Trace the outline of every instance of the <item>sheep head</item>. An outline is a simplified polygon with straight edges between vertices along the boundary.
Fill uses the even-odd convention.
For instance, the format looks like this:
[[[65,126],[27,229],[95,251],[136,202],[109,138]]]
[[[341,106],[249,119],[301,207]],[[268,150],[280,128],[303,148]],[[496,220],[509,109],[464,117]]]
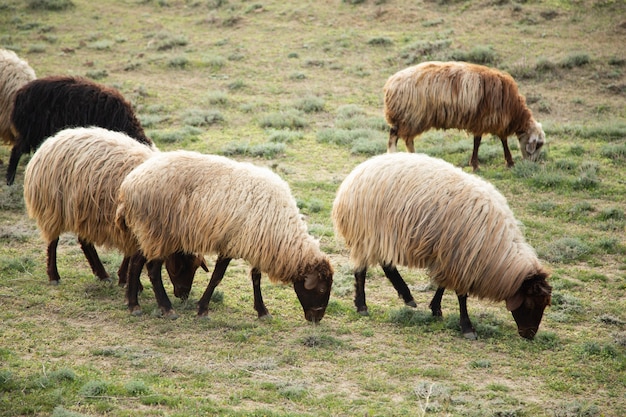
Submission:
[[[303,308],[306,320],[316,323],[323,318],[329,299],[333,278],[333,270],[328,260],[325,259],[307,270],[302,278],[294,281],[294,289]]]
[[[541,124],[531,119],[526,129],[517,133],[520,144],[520,149],[524,159],[529,159],[532,161],[536,161],[539,157],[541,148],[545,142],[545,135]]]
[[[180,252],[176,252],[166,258],[165,263],[166,269],[169,275],[174,288],[174,292],[175,296],[183,300],[187,299],[191,290],[196,270],[200,267],[208,273],[208,268],[205,262],[204,257],[196,255]]]
[[[511,297],[506,300],[507,309],[512,313],[518,327],[518,334],[524,338],[532,340],[537,332],[546,306],[550,305],[551,299],[551,287],[546,281],[547,273],[540,272],[525,280],[518,291]]]

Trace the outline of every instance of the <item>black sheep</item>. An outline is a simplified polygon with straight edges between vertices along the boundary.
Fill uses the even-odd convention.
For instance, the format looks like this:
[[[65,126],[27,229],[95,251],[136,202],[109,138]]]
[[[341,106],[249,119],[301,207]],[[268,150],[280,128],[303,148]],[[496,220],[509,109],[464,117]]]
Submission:
[[[66,128],[95,126],[122,132],[143,144],[153,144],[146,135],[129,102],[116,90],[81,77],[65,76],[51,76],[34,80],[25,85],[17,92],[11,119],[11,123],[17,134],[11,153],[6,176],[7,184],[11,185],[14,181],[19,160],[22,154],[32,152],[38,149],[45,139]]]

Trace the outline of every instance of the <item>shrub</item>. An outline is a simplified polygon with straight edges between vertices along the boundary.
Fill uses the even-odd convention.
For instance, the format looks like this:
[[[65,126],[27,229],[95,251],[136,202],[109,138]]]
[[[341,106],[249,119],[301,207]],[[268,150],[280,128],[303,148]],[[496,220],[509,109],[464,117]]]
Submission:
[[[563,68],[567,68],[569,69],[586,65],[591,62],[589,55],[585,53],[571,53],[561,61],[560,60],[559,66]]]
[[[540,251],[540,256],[549,262],[562,263],[572,262],[583,258],[591,252],[591,247],[579,239],[566,237],[564,238],[557,239],[550,243],[548,245],[545,249]]]
[[[304,112],[307,113],[319,112],[324,110],[325,102],[322,98],[314,96],[308,96],[298,100],[295,104],[295,108]]]
[[[28,0],[28,9],[39,10],[60,11],[75,7],[74,3],[70,0]]]
[[[287,110],[289,111],[271,113],[262,117],[260,121],[260,126],[264,128],[287,129],[298,129],[306,127],[309,123],[302,116],[300,112],[295,110]]]
[[[187,125],[194,126],[207,126],[215,124],[224,121],[223,115],[217,110],[212,110],[190,109],[185,114],[183,118],[183,122]]]

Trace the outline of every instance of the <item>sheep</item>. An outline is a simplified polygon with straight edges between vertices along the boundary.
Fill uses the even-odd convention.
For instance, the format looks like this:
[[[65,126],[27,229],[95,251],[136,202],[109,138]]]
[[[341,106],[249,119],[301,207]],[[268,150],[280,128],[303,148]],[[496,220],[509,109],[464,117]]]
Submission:
[[[272,282],[292,284],[302,306],[306,320],[317,323],[323,318],[331,290],[333,270],[328,258],[319,250],[319,242],[309,235],[287,183],[269,169],[219,156],[180,150],[156,155],[133,170],[121,183],[116,221],[121,229],[130,229],[136,236],[141,250],[148,261],[147,266],[158,304],[165,315],[172,306],[162,289],[159,263],[169,254],[179,251],[203,254],[216,253],[218,257],[212,276],[206,290],[198,303],[198,316],[207,318],[209,302],[215,288],[220,282],[231,259],[242,258],[250,264],[254,295],[254,307],[260,319],[270,315],[263,301],[260,288],[261,272],[267,272]],[[129,293],[130,302],[136,302],[136,294]]]
[[[119,249],[125,256],[120,272],[120,284],[131,280],[132,274],[138,277],[146,261],[139,252],[135,237],[130,233],[117,229],[114,222],[117,205],[116,197],[119,186],[126,174],[141,163],[158,152],[154,145],[146,146],[122,133],[96,127],[64,129],[45,141],[31,159],[25,170],[24,191],[25,203],[29,217],[35,219],[44,239],[48,244],[47,272],[50,283],[57,284],[60,280],[56,259],[57,246],[60,234],[64,232],[72,232],[77,235],[82,249],[95,275],[101,280],[110,280],[99,258],[94,245],[102,245],[106,247]],[[188,296],[196,269],[201,266],[206,270],[203,258],[192,254],[179,252],[168,259],[166,263],[177,296],[184,299]]]
[[[398,138],[403,138],[409,151],[414,153],[414,137],[432,128],[446,129],[455,128],[465,130],[474,135],[474,145],[470,163],[474,171],[479,170],[478,151],[483,133],[490,133],[499,137],[502,143],[507,167],[513,167],[514,163],[507,142],[508,135],[516,134],[520,143],[520,149],[524,159],[536,160],[545,141],[545,134],[540,123],[536,122],[514,80],[509,74],[484,66],[461,62],[435,62],[425,62],[402,70],[389,77],[384,86],[384,112],[387,123],[391,126],[388,143],[388,152],[395,152]]]
[[[364,286],[367,267],[378,263],[405,302],[414,304],[413,297],[397,269],[397,265],[413,268],[427,268],[434,283],[439,287],[430,307],[434,316],[441,316],[441,297],[445,288],[456,290],[459,300],[462,333],[468,338],[477,338],[467,312],[466,301],[468,295],[495,301],[505,301],[517,324],[520,336],[531,340],[537,332],[545,307],[551,303],[551,288],[546,281],[549,275],[541,265],[533,248],[526,243],[517,222],[505,199],[491,184],[444,161],[421,154],[401,153],[386,153],[372,158],[358,165],[345,179],[338,189],[332,210],[332,218],[337,236],[342,236],[350,252],[350,257],[355,269],[355,304],[359,313],[367,314]]]
[[[85,127],[96,126],[125,133],[139,142],[146,144],[153,144],[146,135],[129,102],[116,90],[80,77],[64,76],[51,76],[32,81],[24,86],[17,92],[11,120],[17,135],[11,154],[6,176],[7,184],[11,185],[14,181],[19,160],[22,154],[35,151],[47,137],[52,136],[60,130],[70,127]]]
[[[29,66],[27,62],[19,58],[15,52],[4,49],[0,49],[0,139],[3,143],[12,145],[15,140],[15,135],[11,128],[10,116],[14,105],[15,96],[19,88],[36,78],[35,71]]]

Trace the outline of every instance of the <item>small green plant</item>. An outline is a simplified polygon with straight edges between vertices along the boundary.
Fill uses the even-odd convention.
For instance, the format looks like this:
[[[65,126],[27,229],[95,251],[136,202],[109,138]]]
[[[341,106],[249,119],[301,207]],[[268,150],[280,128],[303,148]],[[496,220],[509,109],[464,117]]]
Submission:
[[[538,250],[540,253],[542,258],[544,258],[550,262],[567,263],[582,259],[591,253],[591,247],[578,238],[567,237],[563,238],[557,239],[547,245],[547,247],[542,250]]]
[[[189,43],[185,36],[178,36],[172,35],[166,32],[161,32],[155,36],[156,39],[154,43],[156,50],[160,51],[164,51],[172,49],[176,47],[185,46]]]
[[[184,113],[183,118],[183,122],[187,125],[198,127],[199,126],[207,126],[219,123],[224,121],[224,117],[220,111],[216,110],[189,109]]]
[[[259,124],[263,128],[286,129],[301,129],[308,126],[308,122],[302,115],[300,111],[294,110],[287,110],[287,111],[271,113],[261,117]]]
[[[79,391],[80,395],[87,398],[104,396],[103,395],[107,393],[108,385],[106,382],[98,380],[91,380],[82,386]]]
[[[85,76],[94,80],[100,80],[108,77],[108,71],[105,69],[98,69],[94,70],[91,70],[86,72]]]
[[[136,380],[132,380],[134,381],[130,381],[124,385],[124,389],[125,389],[128,395],[135,396],[144,395],[148,394],[152,391],[144,381]]]
[[[168,60],[167,65],[168,67],[176,69],[185,69],[190,63],[189,59],[187,57],[183,56],[177,56]]]
[[[574,53],[570,54],[560,61],[559,64],[560,67],[570,69],[583,66],[589,64],[591,60],[590,56],[586,53],[582,53]]]
[[[70,0],[28,0],[27,4],[29,9],[36,10],[62,11],[75,7],[74,3]]]
[[[319,112],[324,110],[325,103],[324,99],[319,97],[313,96],[308,96],[298,100],[295,104],[295,108],[302,111],[306,113],[310,113]]]
[[[386,37],[376,37],[369,39],[367,42],[368,45],[377,46],[389,46],[393,45],[393,41],[390,38]]]
[[[285,130],[281,130],[271,129],[268,133],[268,139],[270,142],[281,143],[291,143],[298,140],[302,139],[304,137],[303,133],[299,131]]]

